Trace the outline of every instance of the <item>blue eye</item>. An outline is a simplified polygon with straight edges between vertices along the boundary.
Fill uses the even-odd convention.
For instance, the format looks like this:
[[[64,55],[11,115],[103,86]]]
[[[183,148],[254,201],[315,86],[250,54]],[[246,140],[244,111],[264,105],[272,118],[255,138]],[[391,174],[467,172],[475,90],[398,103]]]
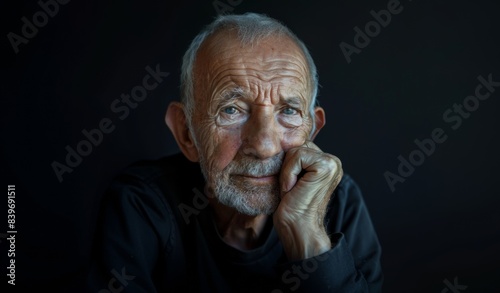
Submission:
[[[231,107],[224,108],[223,111],[225,114],[232,115],[237,113],[238,111],[235,107],[229,106]]]
[[[288,107],[288,108],[283,109],[282,113],[283,112],[286,115],[295,115],[297,112],[298,111],[293,108]]]

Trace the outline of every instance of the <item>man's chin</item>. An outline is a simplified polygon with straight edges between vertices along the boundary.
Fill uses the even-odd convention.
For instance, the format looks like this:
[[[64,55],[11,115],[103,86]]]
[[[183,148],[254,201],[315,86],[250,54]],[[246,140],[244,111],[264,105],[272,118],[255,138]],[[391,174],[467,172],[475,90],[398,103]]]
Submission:
[[[276,209],[278,207],[276,207],[272,206],[274,207],[260,208],[247,207],[241,208],[243,207],[235,207],[236,210],[242,214],[249,216],[269,215],[272,215]]]
[[[279,202],[279,198],[277,194],[273,193],[269,193],[269,189],[267,192],[261,193],[245,193],[217,194],[216,197],[220,203],[224,205],[232,208],[243,214],[251,216],[266,215],[271,215],[277,209]]]

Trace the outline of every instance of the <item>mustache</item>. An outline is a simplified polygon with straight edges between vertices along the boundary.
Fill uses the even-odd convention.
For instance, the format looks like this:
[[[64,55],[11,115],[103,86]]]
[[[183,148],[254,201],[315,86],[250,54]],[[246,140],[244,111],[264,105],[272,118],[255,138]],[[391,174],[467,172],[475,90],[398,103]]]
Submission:
[[[257,177],[271,176],[279,174],[282,166],[284,155],[284,151],[270,158],[265,160],[261,160],[253,159],[249,157],[242,157],[238,160],[234,160],[227,166],[225,170],[227,174],[232,174],[248,176]]]

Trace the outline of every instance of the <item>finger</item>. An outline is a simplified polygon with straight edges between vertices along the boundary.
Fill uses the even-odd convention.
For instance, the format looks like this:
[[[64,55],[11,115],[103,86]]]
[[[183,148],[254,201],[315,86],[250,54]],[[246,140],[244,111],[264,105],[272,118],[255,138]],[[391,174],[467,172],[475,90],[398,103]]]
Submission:
[[[307,148],[316,150],[322,152],[322,150],[315,144],[311,141],[307,140],[302,146],[302,147],[306,147]]]
[[[306,170],[318,162],[320,156],[317,150],[311,148],[300,147],[289,150],[286,154],[283,163],[280,175],[281,189],[283,194],[290,191],[296,184],[302,171]]]

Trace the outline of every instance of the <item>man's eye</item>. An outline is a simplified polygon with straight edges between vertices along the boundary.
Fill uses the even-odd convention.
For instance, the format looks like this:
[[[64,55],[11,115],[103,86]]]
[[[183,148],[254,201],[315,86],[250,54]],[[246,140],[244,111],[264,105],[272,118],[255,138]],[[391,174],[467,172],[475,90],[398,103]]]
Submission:
[[[297,110],[293,108],[289,107],[282,110],[282,112],[283,114],[288,115],[293,115],[297,114]]]
[[[230,107],[225,108],[222,110],[225,114],[232,115],[237,113],[239,111],[234,107],[230,106]]]

